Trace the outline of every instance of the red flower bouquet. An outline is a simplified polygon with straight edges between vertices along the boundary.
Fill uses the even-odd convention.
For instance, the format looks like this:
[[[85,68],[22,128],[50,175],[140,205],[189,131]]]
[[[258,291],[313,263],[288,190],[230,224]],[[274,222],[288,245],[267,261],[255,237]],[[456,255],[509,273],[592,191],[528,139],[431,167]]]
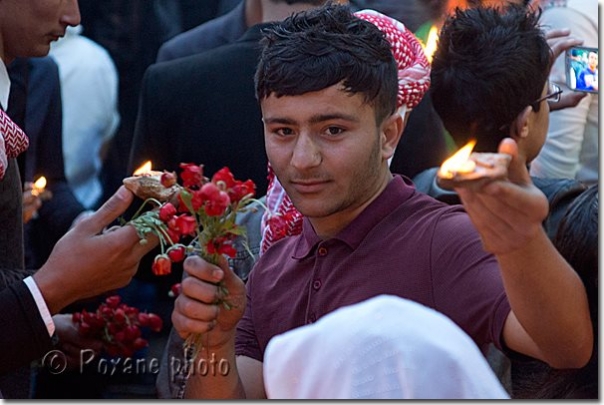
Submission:
[[[123,182],[136,194],[145,196],[145,203],[155,204],[159,209],[137,213],[130,222],[137,231],[142,243],[146,242],[147,235],[151,233],[159,237],[161,253],[156,256],[151,270],[157,275],[170,274],[172,263],[183,261],[187,255],[196,254],[213,264],[218,264],[218,259],[223,255],[235,258],[236,250],[233,244],[236,238],[240,236],[245,237],[245,229],[235,223],[237,213],[244,211],[249,204],[254,201],[255,185],[251,180],[241,181],[236,179],[227,167],[222,168],[209,179],[203,175],[203,166],[190,163],[180,163],[182,185],[178,184],[175,173],[166,171],[149,176],[141,176],[127,179]],[[200,336],[192,335],[185,341],[185,348],[193,348],[196,355],[201,346]],[[149,193],[150,190],[170,201],[162,201]],[[219,288],[224,297],[228,296],[228,291],[219,283]],[[220,303],[227,309],[231,309],[228,300],[224,299]]]
[[[105,302],[100,305],[94,313],[83,310],[72,315],[72,321],[78,326],[78,331],[82,336],[96,338],[103,341],[103,349],[110,357],[132,357],[136,351],[147,346],[149,342],[141,336],[141,327],[147,327],[156,332],[161,331],[163,323],[160,317],[155,314],[142,312],[121,302],[120,296],[114,295],[106,298]]]

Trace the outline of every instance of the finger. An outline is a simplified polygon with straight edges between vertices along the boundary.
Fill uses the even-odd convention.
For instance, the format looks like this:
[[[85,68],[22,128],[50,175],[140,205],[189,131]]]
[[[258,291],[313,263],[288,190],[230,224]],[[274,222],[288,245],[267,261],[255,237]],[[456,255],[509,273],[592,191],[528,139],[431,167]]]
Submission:
[[[570,35],[570,31],[571,32],[569,28],[557,28],[553,29],[550,29],[546,31],[545,31],[544,35],[547,40],[548,40],[561,37]]]
[[[200,280],[195,277],[186,277],[181,283],[182,293],[188,297],[197,301],[208,304],[212,304],[216,302],[218,298],[218,289],[216,285]]]
[[[497,152],[507,154],[512,157],[508,167],[508,177],[511,182],[518,184],[528,184],[531,182],[529,173],[524,160],[519,157],[517,143],[511,138],[506,138],[501,141]]]
[[[229,265],[227,260],[226,257],[222,256],[219,259],[219,265],[222,270],[223,270],[224,274],[223,281],[226,286],[230,285],[234,282],[236,282],[240,280],[240,279]]]
[[[133,201],[133,194],[123,186],[120,186],[116,193],[108,200],[95,212],[88,217],[81,221],[78,227],[83,230],[95,234],[100,233],[103,229],[111,223],[122,214],[123,214]]]
[[[585,41],[577,38],[566,38],[558,40],[551,41],[550,46],[553,56],[554,61],[559,56],[564,52],[572,47],[580,45]]]
[[[193,276],[201,280],[213,283],[219,283],[224,277],[225,272],[223,269],[204,260],[198,256],[193,255],[186,258],[183,264],[184,268],[188,275]]]
[[[198,334],[207,332],[213,329],[216,323],[214,319],[209,321],[191,318],[182,313],[179,309],[175,307],[171,317],[173,325],[175,329],[182,338],[185,339],[191,334]]]
[[[582,99],[588,95],[584,92],[579,92],[568,90],[561,94],[559,102],[548,102],[551,111],[561,110],[562,109],[577,106]]]

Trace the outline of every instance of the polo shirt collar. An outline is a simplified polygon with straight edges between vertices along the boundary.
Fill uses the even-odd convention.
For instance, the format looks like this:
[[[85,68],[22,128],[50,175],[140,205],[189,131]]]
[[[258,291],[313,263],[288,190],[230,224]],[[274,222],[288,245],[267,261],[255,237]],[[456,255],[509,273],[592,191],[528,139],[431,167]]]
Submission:
[[[410,179],[400,175],[394,175],[393,179],[389,183],[382,193],[356,218],[334,238],[346,243],[353,250],[355,250],[376,225],[386,218],[390,213],[396,209],[414,193],[415,189]],[[303,259],[311,254],[316,246],[321,242],[321,238],[317,235],[308,219],[304,216],[303,223],[303,228],[301,236],[296,243],[292,257],[297,260]]]

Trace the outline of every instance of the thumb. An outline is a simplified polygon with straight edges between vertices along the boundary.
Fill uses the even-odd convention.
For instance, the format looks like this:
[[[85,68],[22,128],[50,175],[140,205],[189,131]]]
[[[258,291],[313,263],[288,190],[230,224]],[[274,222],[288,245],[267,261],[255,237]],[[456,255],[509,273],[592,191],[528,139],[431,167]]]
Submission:
[[[95,234],[100,233],[103,229],[109,225],[122,214],[123,214],[133,201],[133,194],[123,186],[120,186],[116,193],[109,198],[99,209],[80,222],[79,227],[90,231]]]
[[[218,260],[219,260],[218,266],[223,270],[224,274],[223,278],[223,282],[226,286],[230,285],[234,282],[240,280],[238,276],[235,273],[233,269],[229,266],[228,261],[225,256],[220,256]]]
[[[499,153],[507,154],[511,156],[511,160],[508,167],[508,177],[510,181],[519,185],[526,184],[531,182],[529,173],[525,161],[519,157],[517,142],[511,138],[506,138],[501,141],[498,150]]]

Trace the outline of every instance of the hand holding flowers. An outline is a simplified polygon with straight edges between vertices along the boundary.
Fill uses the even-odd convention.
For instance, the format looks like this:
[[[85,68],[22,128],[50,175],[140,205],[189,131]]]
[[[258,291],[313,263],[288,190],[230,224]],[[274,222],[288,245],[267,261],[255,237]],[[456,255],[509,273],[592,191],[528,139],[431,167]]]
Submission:
[[[187,255],[198,255],[211,264],[224,264],[224,256],[234,257],[236,253],[234,242],[240,236],[245,237],[245,229],[236,224],[236,214],[246,210],[250,203],[254,201],[255,185],[251,180],[243,181],[236,180],[227,166],[217,172],[209,179],[203,175],[203,166],[190,163],[180,163],[182,185],[178,185],[175,173],[164,172],[156,179],[164,188],[177,190],[170,195],[171,200],[167,202],[151,197],[146,198],[145,203],[155,204],[159,209],[137,214],[129,223],[134,226],[143,244],[149,233],[157,235],[160,241],[161,253],[156,256],[152,268],[155,275],[170,274],[172,263],[183,261]],[[218,280],[213,282],[218,290],[218,297],[215,303],[226,309],[231,309],[233,302],[226,298],[229,294],[222,281]],[[202,345],[200,332],[189,336],[185,343],[185,349],[192,348],[195,357]],[[148,196],[145,189],[141,189],[139,182],[137,190]],[[127,186],[133,183],[131,178],[124,181]]]

